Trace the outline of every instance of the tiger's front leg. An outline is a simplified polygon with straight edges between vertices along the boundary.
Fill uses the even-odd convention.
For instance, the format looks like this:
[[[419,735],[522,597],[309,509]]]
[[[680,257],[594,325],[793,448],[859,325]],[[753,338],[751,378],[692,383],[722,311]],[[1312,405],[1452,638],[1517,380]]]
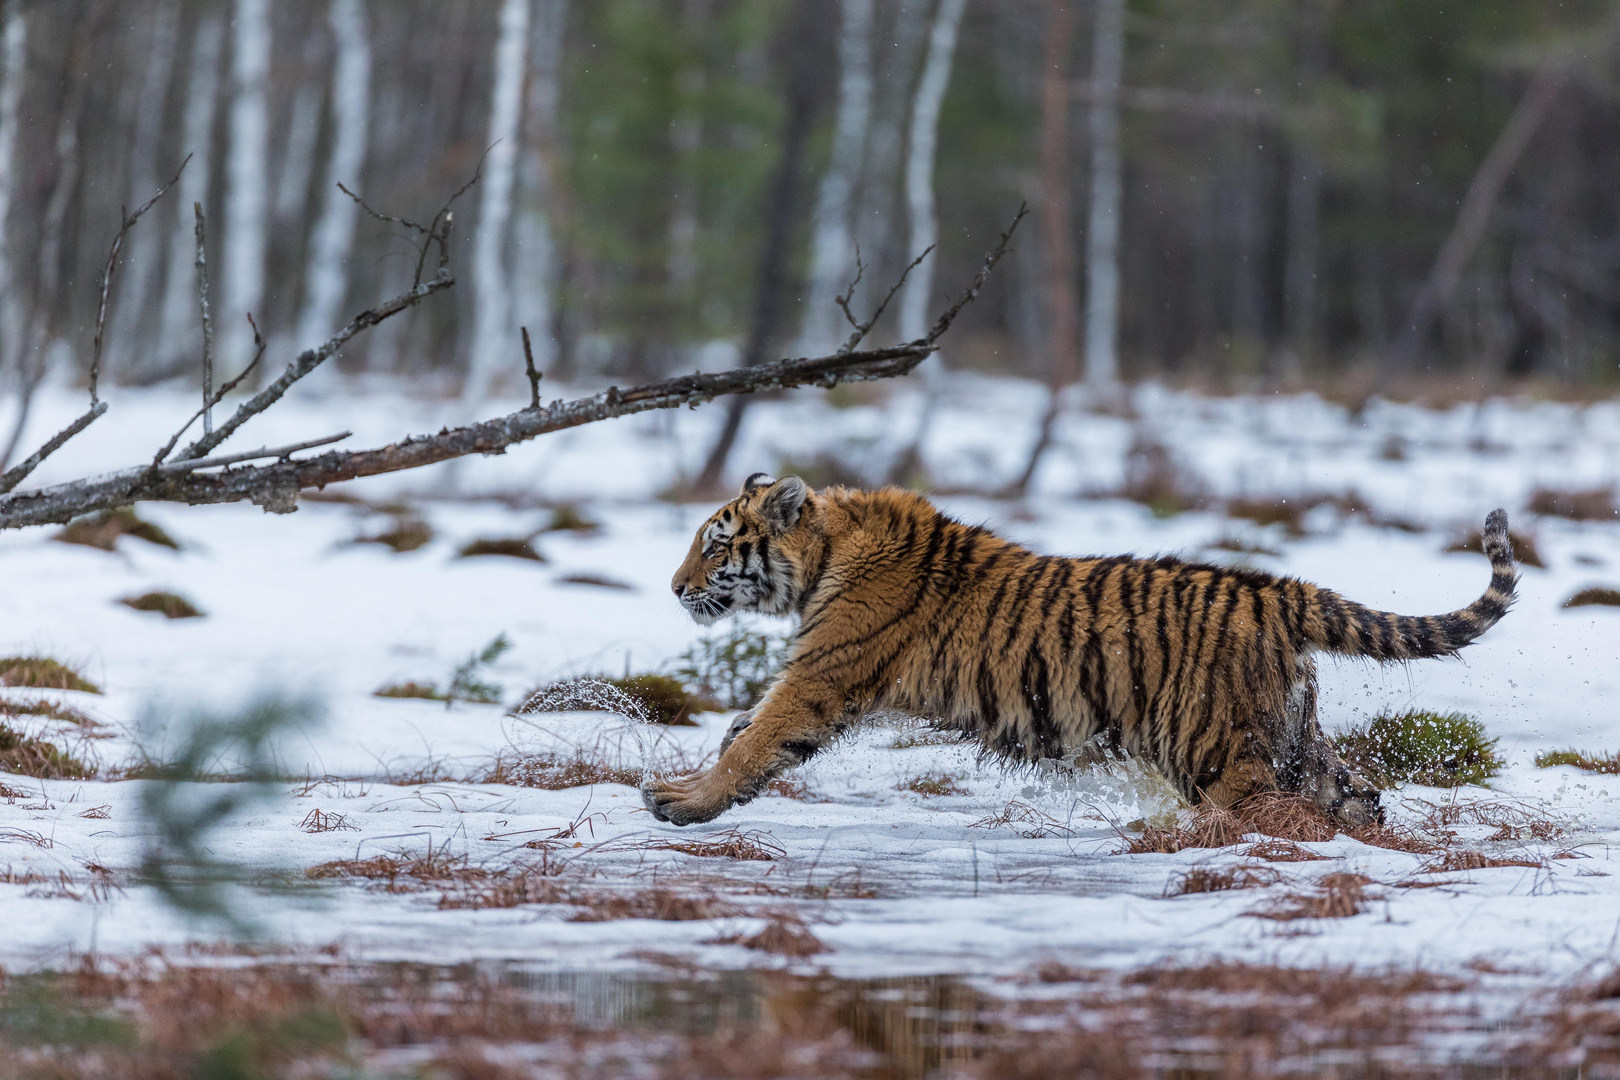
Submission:
[[[785,679],[773,688],[744,725],[732,724],[717,762],[709,770],[684,776],[652,779],[641,788],[644,805],[656,818],[682,826],[709,821],[731,807],[752,801],[779,774],[802,763],[840,734],[855,715],[838,696],[821,689],[819,693]]]

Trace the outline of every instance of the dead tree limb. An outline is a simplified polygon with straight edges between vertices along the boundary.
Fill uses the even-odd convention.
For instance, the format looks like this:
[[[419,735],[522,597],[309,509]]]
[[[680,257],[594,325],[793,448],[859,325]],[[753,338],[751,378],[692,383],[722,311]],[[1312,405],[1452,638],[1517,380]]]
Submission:
[[[195,415],[149,464],[31,491],[0,494],[0,530],[66,522],[82,514],[113,509],[139,501],[163,501],[199,505],[249,501],[277,514],[296,510],[298,491],[353,479],[407,470],[474,454],[493,455],[546,433],[652,410],[698,405],[722,396],[813,385],[828,388],[843,382],[866,381],[905,375],[935,351],[960,311],[978,295],[991,271],[1008,249],[1012,233],[1026,212],[1023,207],[964,292],[954,299],[922,339],[884,348],[860,350],[845,348],[831,356],[780,360],[719,373],[686,375],[624,390],[614,387],[589,397],[541,406],[538,401],[539,374],[526,354],[532,394],[530,406],[507,415],[368,450],[330,452],[297,460],[290,455],[349,437],[347,432],[281,447],[210,457],[206,453],[253,416],[272,406],[292,384],[310,372],[356,334],[454,284],[442,254],[438,275],[384,304],[361,313],[327,343],[299,355],[279,380],[241,407],[221,429],[197,441],[175,461],[162,460]],[[443,243],[451,218],[448,210],[436,215],[428,243]],[[279,460],[258,466],[239,463],[273,457]],[[240,376],[210,398],[221,396]]]
[[[214,338],[206,257],[206,218],[201,202],[194,202],[195,228],[195,259],[194,264],[203,337],[202,374],[203,417],[205,434],[212,434],[211,398],[213,391]],[[172,443],[160,454],[160,461],[172,448]]]

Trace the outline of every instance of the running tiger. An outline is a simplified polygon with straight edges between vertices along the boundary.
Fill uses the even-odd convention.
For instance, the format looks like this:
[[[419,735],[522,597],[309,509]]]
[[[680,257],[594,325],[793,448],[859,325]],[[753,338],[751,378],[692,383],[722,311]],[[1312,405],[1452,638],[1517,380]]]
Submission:
[[[1108,747],[1154,765],[1190,799],[1226,807],[1263,790],[1301,792],[1348,827],[1382,820],[1378,791],[1342,762],[1316,720],[1316,651],[1388,662],[1453,655],[1504,617],[1517,582],[1504,511],[1487,518],[1482,545],[1492,564],[1491,585],[1472,605],[1444,616],[1410,617],[1373,610],[1308,583],[1255,570],[1188,563],[1172,559],[1046,557],[942,514],[920,495],[898,490],[811,489],[797,476],[775,480],[761,472],[701,527],[671,587],[695,621],[707,625],[740,610],[800,618],[789,662],[757,706],[734,722],[713,768],[690,776],[654,779],[643,787],[643,802],[657,818],[680,825],[706,821],[757,796],[774,777],[810,758],[871,709],[894,708],[933,718],[935,725],[977,739],[988,752],[1018,763],[1065,756],[1099,735]]]

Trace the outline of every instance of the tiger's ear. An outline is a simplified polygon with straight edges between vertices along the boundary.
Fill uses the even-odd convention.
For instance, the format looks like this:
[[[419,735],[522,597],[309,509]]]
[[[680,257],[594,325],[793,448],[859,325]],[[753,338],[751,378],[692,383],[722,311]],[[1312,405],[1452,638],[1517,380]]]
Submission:
[[[744,481],[740,494],[744,496],[749,495],[763,487],[769,487],[777,481],[766,472],[757,472],[752,474]]]
[[[759,511],[778,533],[788,532],[798,523],[805,503],[809,495],[809,488],[802,479],[796,476],[787,476],[773,483],[760,503]]]

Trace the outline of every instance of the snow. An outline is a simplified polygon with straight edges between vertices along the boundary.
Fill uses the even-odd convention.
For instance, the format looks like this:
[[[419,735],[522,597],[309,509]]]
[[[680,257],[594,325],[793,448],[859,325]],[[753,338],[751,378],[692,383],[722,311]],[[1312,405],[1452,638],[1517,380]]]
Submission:
[[[1445,801],[1482,801],[1559,819],[1570,832],[1551,841],[1486,842],[1492,826],[1454,826],[1470,847],[1566,857],[1531,866],[1420,875],[1425,858],[1339,839],[1309,846],[1326,860],[1276,864],[1289,885],[1167,898],[1166,887],[1191,867],[1239,865],[1241,848],[1126,856],[1115,825],[1175,812],[1162,788],[1138,773],[1006,772],[957,744],[892,745],[912,728],[893,718],[872,723],[795,773],[812,798],[763,797],[706,825],[682,830],[651,820],[631,787],[608,784],[557,791],[463,782],[407,783],[414,771],[468,777],[501,754],[598,745],[631,768],[712,754],[732,716],[705,713],[698,728],[650,729],[601,712],[509,716],[504,707],[375,698],[388,682],[436,680],[503,631],[515,645],[493,670],[509,707],[532,688],[571,676],[658,668],[701,638],[665,589],[707,508],[655,500],[701,459],[716,410],[643,416],[563,433],[459,470],[464,497],[416,503],[437,538],[409,554],[348,541],[388,521],[360,506],[306,501],[295,515],[269,518],[251,506],[139,508],[183,544],[177,552],[125,538],[116,554],[52,541],[48,528],[1,534],[0,655],[47,654],[75,664],[107,693],[8,692],[67,701],[102,721],[107,738],[79,740],[61,724],[22,721],[108,768],[174,751],[190,711],[226,712],[267,689],[320,702],[321,717],[277,739],[273,757],[285,777],[207,836],[212,857],[244,868],[232,904],[271,939],[378,959],[509,959],[553,969],[635,968],[656,952],[719,969],[785,962],[717,939],[758,928],[768,912],[794,909],[831,950],[812,962],[839,975],[1015,972],[1046,960],[1096,967],[1211,958],[1458,969],[1479,960],[1556,981],[1615,957],[1620,911],[1620,778],[1533,766],[1538,750],[1620,750],[1613,703],[1620,698],[1620,609],[1559,607],[1577,589],[1620,579],[1620,525],[1531,518],[1521,508],[1538,483],[1577,489],[1620,481],[1620,407],[1509,400],[1438,410],[1373,402],[1358,415],[1314,397],[1210,399],[1149,386],[1137,390],[1133,417],[1070,413],[1027,501],[941,497],[947,509],[1049,553],[1164,552],[1231,558],[1205,546],[1224,536],[1244,536],[1280,553],[1250,562],[1330,586],[1366,603],[1415,614],[1452,610],[1475,598],[1488,580],[1484,559],[1442,549],[1497,504],[1536,539],[1549,568],[1525,570],[1516,609],[1458,660],[1391,668],[1323,663],[1321,716],[1332,731],[1388,708],[1456,709],[1480,717],[1510,765],[1489,790],[1405,788],[1388,796],[1396,820],[1412,820]],[[154,829],[139,805],[149,781],[3,779],[19,795],[0,805],[0,875],[69,873],[82,900],[52,885],[0,883],[0,967],[60,966],[85,949],[120,954],[224,936],[225,927],[186,922],[137,874]],[[548,853],[589,889],[679,888],[728,898],[748,914],[688,922],[570,922],[565,906],[440,911],[438,888],[389,894],[363,882],[303,882],[304,869],[331,860],[434,849],[495,869],[541,856],[523,844],[584,820]],[[1419,533],[1314,515],[1303,539],[1198,511],[1160,520],[1138,504],[1087,495],[1119,482],[1126,447],[1145,434],[1163,441],[1217,493],[1358,492],[1380,515],[1414,522]],[[877,474],[922,401],[907,387],[840,409],[818,392],[757,404],[733,462],[738,475],[831,451]],[[949,384],[926,454],[942,489],[991,486],[1017,470],[1042,399],[1034,385],[959,375]],[[438,426],[457,406],[359,382],[327,395],[303,394],[259,419],[244,447],[350,428],[359,446]],[[109,415],[40,470],[41,484],[128,464],[189,412],[191,393],[120,390]],[[1282,892],[1344,870],[1373,878],[1367,910],[1353,918],[1276,922],[1246,915]],[[530,535],[550,520],[545,500],[577,499],[599,532],[540,534],[545,562],[455,556],[468,539]],[[775,862],[705,859],[646,847],[647,840],[703,840],[738,829],[786,849]],[[115,603],[157,588],[182,592],[208,616],[171,622]],[[351,486],[373,500],[435,489],[436,476],[407,474]],[[73,394],[50,390],[39,405],[30,442],[83,407]],[[965,794],[925,796],[901,787],[929,772],[952,776]],[[1015,800],[1046,817],[1048,830],[987,821]],[[121,888],[103,898],[87,896],[85,862],[110,867]],[[307,834],[299,825],[313,810],[342,815],[353,830]],[[618,579],[628,590],[566,583],[580,572]]]

